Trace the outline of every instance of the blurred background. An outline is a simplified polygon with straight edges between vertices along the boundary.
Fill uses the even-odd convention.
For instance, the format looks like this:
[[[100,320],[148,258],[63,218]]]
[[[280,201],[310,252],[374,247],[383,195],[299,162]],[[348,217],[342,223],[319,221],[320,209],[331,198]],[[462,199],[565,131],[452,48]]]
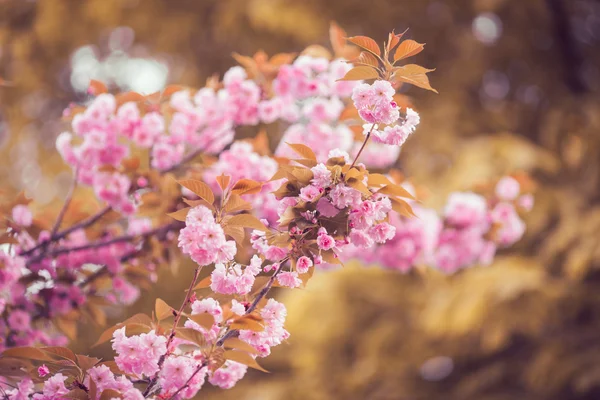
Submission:
[[[600,399],[600,95],[600,0],[591,0],[127,0],[0,0],[0,77],[11,83],[0,84],[0,189],[9,192],[23,189],[35,199],[38,210],[59,209],[72,176],[54,149],[55,138],[65,127],[59,117],[70,102],[83,101],[91,77],[122,89],[151,93],[173,82],[200,87],[211,73],[222,73],[235,63],[230,53],[300,51],[312,42],[327,45],[329,21],[335,20],[351,35],[365,34],[383,42],[389,31],[411,29],[407,36],[428,45],[415,61],[436,70],[430,79],[440,94],[411,89],[407,90],[423,120],[418,132],[404,147],[399,166],[415,183],[429,188],[428,204],[441,205],[449,191],[467,188],[509,172],[528,171],[540,185],[525,239],[501,255],[492,267],[474,268],[446,278],[428,270],[403,274],[355,265],[314,277],[307,290],[278,294],[289,307],[290,344],[278,347],[264,363],[272,374],[250,372],[232,391],[203,390],[202,399],[342,399],[407,400]],[[176,305],[188,278],[184,267],[176,278],[166,271],[158,288],[147,294],[127,313],[150,309],[157,295]],[[101,329],[90,326],[75,345],[82,352],[97,338]],[[108,355],[109,347],[95,351]]]

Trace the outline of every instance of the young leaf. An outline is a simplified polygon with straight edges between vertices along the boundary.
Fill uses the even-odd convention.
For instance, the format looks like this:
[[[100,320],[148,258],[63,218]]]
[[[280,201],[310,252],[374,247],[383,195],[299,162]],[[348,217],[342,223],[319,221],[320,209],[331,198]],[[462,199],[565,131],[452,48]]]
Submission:
[[[345,36],[346,38],[346,32],[333,21],[330,24],[329,35],[331,44],[335,54],[338,57],[342,56],[346,43]]]
[[[372,173],[368,175],[368,184],[369,186],[373,186],[392,185],[393,184],[388,178],[381,174],[376,173]]]
[[[233,337],[228,339],[224,342],[224,347],[227,348],[233,349],[240,350],[253,354],[258,354],[258,352],[253,346],[246,342],[238,338]]]
[[[214,204],[214,195],[212,191],[208,185],[201,181],[198,180],[188,179],[178,181],[178,183],[191,191],[198,196],[206,201],[210,204]]]
[[[347,38],[348,41],[374,54],[381,57],[381,51],[377,43],[372,39],[368,37],[364,36],[356,36]]]
[[[159,321],[173,315],[172,312],[173,309],[169,306],[166,302],[159,298],[157,298],[155,302],[155,311],[156,317]]]
[[[238,245],[242,247],[245,237],[245,231],[244,227],[240,226],[236,226],[226,225],[223,229],[225,234],[233,238]]]
[[[97,80],[95,80],[91,79],[88,88],[88,93],[97,96],[108,92],[108,90],[105,84]]]
[[[231,190],[231,193],[240,195],[247,194],[254,194],[259,193],[262,189],[262,183],[249,179],[239,179],[234,185]]]
[[[242,199],[240,195],[236,194],[231,194],[223,208],[223,212],[230,213],[240,211],[246,211],[252,209],[252,204]]]
[[[230,176],[222,174],[221,175],[216,177],[216,180],[219,185],[220,188],[224,191],[228,186],[230,182],[231,178],[231,176]]]
[[[262,318],[254,314],[248,314],[237,318],[236,318],[230,326],[231,329],[251,330],[257,332],[264,331],[264,327],[262,323]]]
[[[416,55],[423,51],[425,44],[421,44],[413,40],[404,40],[398,47],[395,52],[394,57],[394,62]]]
[[[0,358],[0,376],[5,377],[20,377],[29,376],[27,371],[33,368],[33,364],[28,360],[17,358],[2,357],[4,358]]]
[[[6,350],[2,352],[2,356],[5,357],[23,358],[33,360],[49,361],[53,361],[55,359],[45,352],[37,348],[33,347],[14,347]]]
[[[305,158],[310,160],[317,161],[317,159],[315,153],[307,146],[303,144],[296,144],[288,143],[286,142],[287,145],[291,147],[294,151]]]
[[[113,338],[113,333],[117,330],[127,325],[134,324],[144,326],[150,330],[152,326],[152,320],[147,315],[139,313],[135,315],[130,318],[107,329],[103,332],[98,340],[92,347],[95,347]]]
[[[368,52],[361,52],[358,58],[352,61],[353,64],[361,64],[371,66],[378,68],[379,66],[379,60],[375,56]]]
[[[72,361],[73,363],[77,363],[77,358],[75,354],[70,349],[63,347],[42,347],[41,350],[56,356],[60,358]]]
[[[414,85],[418,87],[438,93],[438,91],[434,89],[430,86],[429,80],[426,74],[435,70],[436,69],[428,69],[415,64],[409,64],[398,68],[393,75],[393,79],[399,82],[405,82]]]
[[[379,78],[379,73],[374,67],[368,66],[357,66],[348,71],[344,77],[338,80],[339,81],[365,80],[371,79],[375,79]]]
[[[180,221],[185,222],[186,220],[187,215],[191,209],[191,207],[187,207],[178,210],[174,212],[168,213],[167,215],[178,221]]]
[[[391,197],[390,199],[392,203],[392,209],[397,212],[401,215],[405,217],[416,217],[413,210],[409,203],[406,202],[397,198]]]
[[[401,39],[408,29],[402,33],[398,34],[395,34],[393,30],[389,35],[388,39],[387,48],[388,52],[391,52],[395,46],[399,43]]]
[[[380,189],[380,190],[377,192],[382,194],[389,195],[398,196],[411,199],[412,200],[416,200],[415,197],[402,187],[398,185],[392,184],[388,184]]]
[[[256,217],[250,214],[240,214],[232,217],[227,221],[227,225],[234,226],[239,226],[247,228],[250,228],[263,231],[268,232],[268,228]]]
[[[265,372],[269,372],[258,364],[254,358],[248,353],[234,350],[225,350],[224,356],[226,359],[241,363],[255,369]]]
[[[197,344],[200,346],[204,346],[206,344],[206,340],[203,334],[197,330],[192,328],[176,328],[176,336],[180,338],[184,339]]]
[[[110,400],[116,398],[122,399],[123,398],[120,392],[117,391],[113,389],[105,389],[101,394],[100,399],[98,400]]]
[[[200,281],[193,289],[194,290],[202,289],[210,287],[211,283],[211,277],[210,275]]]
[[[190,315],[188,318],[195,322],[204,328],[208,330],[210,330],[213,326],[215,322],[214,316],[210,314],[206,313],[200,313],[202,314]]]

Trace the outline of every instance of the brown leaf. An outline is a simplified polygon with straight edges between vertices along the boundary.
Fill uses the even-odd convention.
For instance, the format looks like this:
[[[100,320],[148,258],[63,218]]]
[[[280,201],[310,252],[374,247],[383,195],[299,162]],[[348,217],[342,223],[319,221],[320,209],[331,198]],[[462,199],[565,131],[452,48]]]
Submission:
[[[224,347],[227,348],[233,349],[240,350],[253,354],[258,354],[258,351],[250,344],[238,338],[233,337],[228,339],[224,342]]]
[[[169,317],[170,316],[172,316],[172,312],[173,308],[168,305],[165,301],[159,298],[157,298],[155,302],[155,312],[156,318],[160,321]]]
[[[89,398],[87,392],[81,389],[73,389],[63,396],[64,399],[88,400]]]
[[[72,361],[73,363],[77,363],[77,358],[75,354],[70,349],[63,347],[41,347],[43,348],[39,348],[45,352],[46,352],[59,357],[65,359]]]
[[[220,176],[216,177],[216,180],[219,185],[220,188],[224,191],[228,186],[230,182],[231,178],[231,176],[230,176],[222,174]]]
[[[224,212],[228,213],[251,210],[253,206],[249,202],[242,199],[240,195],[236,194],[231,194],[228,199],[223,208]]]
[[[75,340],[77,336],[77,322],[73,320],[63,317],[57,317],[54,321],[57,328],[63,332],[66,336],[72,340]]]
[[[416,200],[415,197],[402,187],[398,185],[393,184],[389,184],[385,186],[378,190],[378,193],[388,195],[398,196],[411,199],[412,200]]]
[[[96,80],[91,79],[88,88],[88,93],[93,95],[96,96],[100,94],[106,93],[109,91],[108,90],[105,84],[97,80]]]
[[[179,180],[178,183],[194,193],[195,194],[206,201],[210,204],[213,204],[215,199],[213,192],[207,184],[201,181],[192,179]]]
[[[434,89],[430,86],[429,80],[426,74],[435,70],[436,69],[428,69],[415,64],[409,64],[398,68],[395,72],[393,76],[393,80],[400,82],[405,82],[414,85],[418,87],[438,93],[438,91]]]
[[[247,228],[250,228],[263,231],[268,232],[268,228],[256,217],[250,214],[240,214],[232,217],[227,221],[227,225],[234,226],[239,226]]]
[[[149,331],[152,327],[152,322],[151,318],[144,314],[139,313],[135,315],[124,321],[115,325],[112,327],[107,329],[103,332],[98,340],[92,347],[95,347],[113,338],[113,333],[117,330],[125,326],[134,324],[146,327]]]
[[[5,350],[2,354],[3,357],[9,357],[22,358],[34,360],[51,361],[55,359],[45,352],[37,348],[33,347],[15,347]]]
[[[317,159],[315,153],[307,146],[303,144],[294,144],[286,142],[287,145],[291,147],[294,151],[303,157],[310,160],[317,161]]]
[[[413,56],[423,51],[425,45],[417,42],[413,40],[404,40],[398,47],[395,52],[394,57],[394,62]]]
[[[30,361],[24,359],[18,358],[12,358],[3,356],[0,360],[0,376],[5,377],[22,377],[28,375],[28,370],[34,366]]]
[[[336,56],[339,57],[344,53],[344,49],[346,45],[346,32],[333,21],[330,23],[329,36],[332,47]]]
[[[249,354],[245,352],[233,350],[226,350],[224,354],[225,359],[231,360],[248,366],[249,367],[265,372],[269,372],[258,364],[254,358]]]
[[[389,185],[393,184],[387,177],[381,174],[376,173],[372,173],[368,175],[368,185],[370,186],[374,186]]]
[[[363,80],[376,79],[380,77],[379,72],[374,67],[368,66],[357,66],[348,71],[344,77],[337,81],[342,81]]]
[[[258,332],[264,331],[264,326],[262,323],[262,319],[260,316],[253,314],[248,314],[235,319],[229,328],[233,329],[250,330]]]
[[[76,359],[77,359],[76,363],[84,372],[91,368],[92,368],[98,364],[101,360],[97,358],[93,357],[90,357],[82,355],[76,355]]]
[[[249,179],[240,179],[232,186],[231,193],[240,195],[247,194],[254,194],[259,193],[262,189],[262,183]]]
[[[200,314],[190,315],[188,318],[201,326],[206,329],[209,330],[212,328],[215,322],[214,316],[210,314],[206,313],[202,313]]]
[[[392,197],[390,199],[392,203],[392,209],[397,212],[401,215],[407,217],[414,217],[416,216],[410,205],[410,204],[405,201]]]
[[[113,389],[104,389],[102,393],[99,400],[109,400],[115,398],[123,399],[121,398],[123,398],[120,392],[117,391]]]
[[[388,52],[391,52],[395,46],[399,43],[401,39],[408,29],[402,33],[396,35],[394,31],[392,31],[389,35],[388,39],[387,48]]]
[[[185,222],[186,220],[187,215],[191,209],[191,207],[187,207],[178,210],[174,212],[168,213],[167,215],[176,220],[179,221]]]
[[[194,290],[202,289],[210,287],[211,283],[211,279],[210,275],[200,281],[193,289]]]
[[[356,36],[347,38],[348,41],[374,54],[381,57],[381,51],[377,43],[372,39],[368,37],[364,36]]]
[[[195,329],[191,328],[176,328],[176,336],[180,338],[197,344],[202,347],[206,344],[206,340],[204,334]]]
[[[242,246],[245,239],[245,231],[244,227],[239,226],[235,226],[227,225],[223,228],[225,234],[230,237],[234,239],[236,243],[240,246]]]

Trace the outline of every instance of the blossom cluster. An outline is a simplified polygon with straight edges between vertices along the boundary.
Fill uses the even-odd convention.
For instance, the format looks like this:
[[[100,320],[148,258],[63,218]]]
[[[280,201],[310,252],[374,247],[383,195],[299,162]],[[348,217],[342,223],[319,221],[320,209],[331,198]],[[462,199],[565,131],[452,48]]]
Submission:
[[[71,131],[59,135],[56,148],[74,172],[75,184],[56,220],[51,223],[34,214],[24,198],[4,204],[3,247],[0,253],[0,365],[4,373],[7,362],[20,366],[10,385],[0,384],[8,399],[107,398],[140,399],[194,398],[206,382],[226,390],[234,386],[250,368],[263,370],[258,361],[290,336],[284,325],[287,312],[285,306],[269,296],[272,287],[304,288],[317,268],[325,269],[350,257],[404,271],[422,263],[449,273],[479,263],[490,263],[497,248],[513,245],[525,232],[521,214],[532,207],[532,197],[515,178],[502,178],[492,194],[452,193],[442,215],[415,202],[410,188],[383,174],[371,173],[366,166],[385,168],[394,163],[402,146],[421,121],[416,111],[397,105],[395,85],[403,79],[395,63],[380,63],[363,56],[358,63],[372,62],[359,68],[340,58],[305,54],[271,66],[271,75],[263,74],[264,60],[228,70],[220,83],[214,80],[198,91],[177,87],[149,97],[131,93],[113,96],[103,89],[86,107],[71,107],[65,115],[71,119]],[[71,353],[65,335],[76,337],[77,320],[84,315],[103,325],[107,307],[133,303],[143,287],[155,282],[158,265],[179,265],[181,255],[188,256],[197,266],[180,308],[173,308],[158,298],[153,315],[138,314],[104,331],[97,344],[111,340],[115,361],[104,361]],[[237,127],[277,123],[285,129],[272,158],[267,148],[254,148],[251,141],[234,141]],[[96,198],[107,206],[93,215],[72,207],[77,185],[91,187]],[[389,58],[403,36],[392,33],[383,52],[364,45],[366,39],[348,40],[369,52]],[[433,91],[425,76],[416,83]],[[37,376],[22,377],[24,370],[37,372]],[[204,154],[202,163],[193,163],[198,154]]]
[[[445,273],[453,273],[461,269],[477,265],[490,265],[498,249],[513,246],[525,233],[525,223],[520,216],[533,208],[533,196],[529,193],[522,193],[519,181],[512,177],[508,176],[499,180],[494,191],[487,196],[472,192],[455,192],[450,195],[441,213],[417,204],[412,205],[417,218],[409,218],[394,214],[390,221],[396,230],[395,237],[375,251],[367,252],[356,250],[364,262],[380,265],[386,268],[406,272],[416,266],[422,265],[435,268]]]

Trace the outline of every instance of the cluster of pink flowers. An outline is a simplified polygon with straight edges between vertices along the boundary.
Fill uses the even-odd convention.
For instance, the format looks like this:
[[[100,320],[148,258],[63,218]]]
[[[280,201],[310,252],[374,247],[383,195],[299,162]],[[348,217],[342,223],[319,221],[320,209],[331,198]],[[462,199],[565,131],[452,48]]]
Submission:
[[[232,260],[237,250],[234,240],[227,240],[222,227],[216,222],[212,213],[207,207],[201,206],[197,206],[190,210],[186,218],[186,226],[180,231],[179,238],[179,246],[184,254],[188,255],[197,263],[201,266],[217,263],[226,263]]]
[[[258,216],[266,219],[271,223],[276,222],[277,216],[276,210],[278,203],[275,197],[271,192],[275,190],[280,182],[274,181],[269,183],[269,179],[277,172],[278,166],[277,162],[271,157],[267,156],[262,156],[255,152],[251,143],[240,141],[232,144],[230,148],[220,153],[218,161],[207,168],[203,175],[204,181],[210,183],[213,191],[218,192],[219,190],[216,177],[223,174],[231,177],[231,183],[234,184],[241,179],[250,179],[259,182],[265,182],[260,193],[249,195],[243,195],[243,198],[252,204],[254,213]]]
[[[518,212],[528,212],[533,207],[533,198],[530,193],[520,194],[520,183],[512,177],[504,177],[497,183],[494,195],[488,198],[472,192],[455,192],[450,195],[442,213],[414,204],[413,209],[418,218],[408,218],[392,214],[390,220],[396,231],[394,237],[384,245],[371,252],[357,251],[352,252],[366,262],[405,272],[418,265],[427,265],[448,273],[453,273],[461,269],[476,265],[487,265],[492,262],[498,249],[510,246],[520,240],[525,230],[525,225]]]
[[[393,97],[396,92],[389,82],[385,81],[376,81],[371,85],[364,83],[355,88],[352,97],[354,104],[358,111],[361,117],[367,124],[363,126],[365,134],[372,133],[375,142],[383,144],[401,146],[416,128],[420,121],[420,117],[415,111],[410,108],[406,108],[406,116],[400,125],[397,123],[400,117],[399,109]]]
[[[59,135],[56,145],[64,160],[75,170],[76,183],[93,188],[96,197],[109,207],[64,230],[59,229],[69,205],[68,200],[52,230],[37,222],[26,204],[11,205],[5,222],[8,241],[0,253],[0,348],[34,345],[58,346],[66,344],[66,338],[48,325],[49,320],[68,329],[78,316],[112,304],[131,304],[141,292],[127,272],[156,278],[155,266],[169,259],[175,244],[198,265],[179,311],[157,300],[155,313],[110,328],[102,338],[111,338],[116,364],[97,364],[75,376],[65,369],[56,374],[54,356],[38,358],[51,366],[35,364],[43,385],[22,378],[14,389],[0,385],[9,399],[55,399],[68,397],[79,390],[89,393],[95,386],[96,398],[106,398],[102,391],[117,391],[123,399],[192,399],[206,383],[228,390],[244,377],[248,367],[261,369],[256,361],[290,337],[285,327],[286,306],[267,296],[272,287],[303,288],[316,269],[339,263],[338,257],[354,257],[404,272],[421,263],[449,273],[479,263],[490,263],[498,248],[509,246],[521,238],[525,228],[519,212],[531,209],[534,199],[510,176],[499,181],[491,197],[460,191],[451,195],[442,214],[401,199],[411,197],[382,174],[370,174],[364,164],[384,168],[395,162],[401,147],[420,122],[419,115],[409,107],[401,115],[391,83],[380,79],[371,84],[341,80],[353,67],[345,61],[303,55],[280,67],[273,82],[250,79],[242,67],[232,67],[223,79],[197,91],[179,90],[155,103],[151,96],[99,94],[82,113],[73,116],[71,131]],[[278,122],[286,127],[275,154],[289,159],[259,155],[249,142],[233,142],[237,127]],[[188,179],[183,201],[174,197],[172,187],[162,182],[171,171],[189,178],[201,175],[208,185]],[[219,155],[218,160],[184,172],[180,170],[199,153]],[[356,144],[350,125],[362,122],[350,120],[352,103],[363,121],[364,140]],[[210,283],[196,286],[201,267],[211,266]],[[121,219],[89,229],[113,209]],[[418,218],[400,217],[392,211],[411,205]],[[236,185],[251,187],[254,180],[262,184],[260,191],[238,189],[246,203],[235,194]],[[159,226],[167,211],[178,221]],[[200,297],[196,290],[209,288],[214,296]],[[56,354],[57,348],[45,348],[38,354]],[[141,165],[140,154],[147,154],[149,167]],[[109,278],[97,285],[92,284],[99,277]],[[249,248],[245,230],[251,230]],[[149,218],[157,209],[162,216]],[[380,72],[380,76],[389,76],[390,70]],[[251,207],[255,216],[244,214]],[[232,199],[238,206],[226,207]],[[192,207],[180,210],[182,202]],[[193,191],[199,198],[189,199]]]

